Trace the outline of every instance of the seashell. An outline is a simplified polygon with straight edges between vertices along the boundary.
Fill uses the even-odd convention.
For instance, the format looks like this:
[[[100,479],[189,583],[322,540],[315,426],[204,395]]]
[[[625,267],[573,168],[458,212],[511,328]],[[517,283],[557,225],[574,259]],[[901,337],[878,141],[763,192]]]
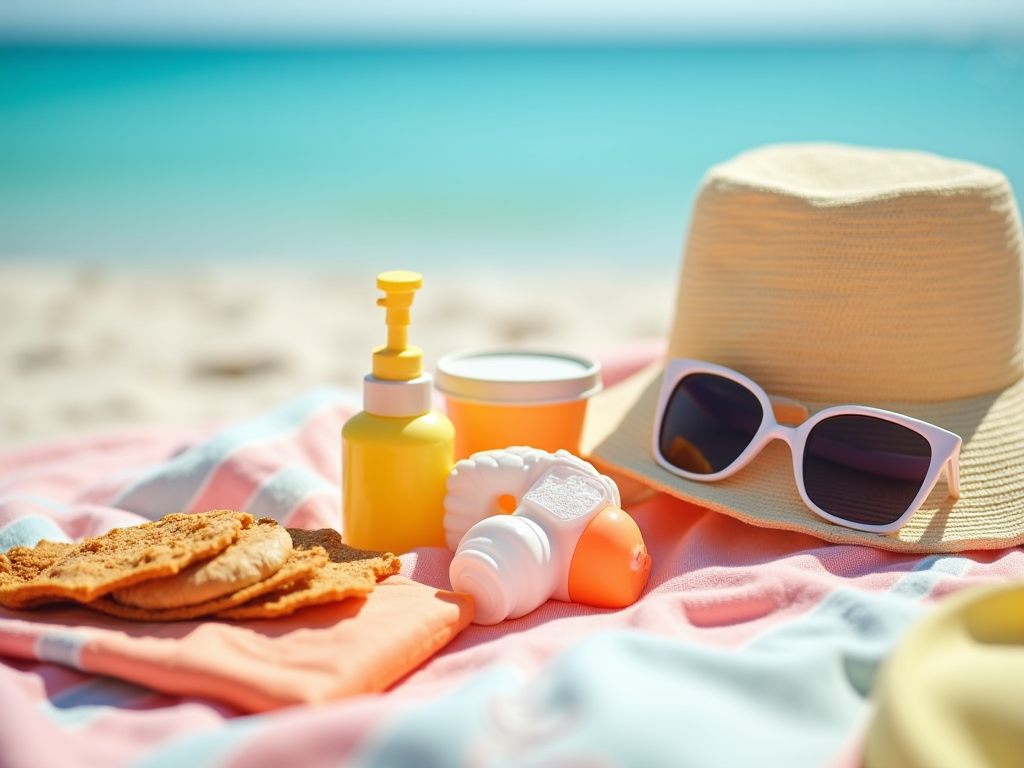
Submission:
[[[459,543],[472,526],[484,519],[499,514],[511,514],[518,506],[523,496],[546,471],[557,465],[572,466],[597,478],[606,486],[615,506],[621,503],[616,484],[603,476],[590,464],[563,450],[552,453],[524,446],[478,452],[457,463],[450,473],[446,483],[447,493],[444,500],[445,515],[444,522],[446,541],[452,551],[457,550]]]
[[[582,533],[575,549],[569,569],[568,590],[572,602],[603,608],[621,608],[632,604],[638,599],[647,583],[651,568],[651,560],[636,522],[619,507],[610,506],[599,512]]]

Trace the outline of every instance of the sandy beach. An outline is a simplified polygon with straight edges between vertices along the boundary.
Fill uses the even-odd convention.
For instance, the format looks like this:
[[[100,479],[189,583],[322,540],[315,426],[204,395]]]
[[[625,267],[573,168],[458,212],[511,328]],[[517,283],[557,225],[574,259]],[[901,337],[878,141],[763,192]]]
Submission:
[[[227,422],[254,414],[315,386],[336,385],[359,391],[361,379],[369,370],[371,349],[385,340],[384,313],[373,304],[378,295],[372,276],[222,267],[198,271],[135,271],[7,263],[0,268],[0,449],[119,428],[144,425],[196,425]],[[442,354],[465,348],[496,347],[558,348],[592,353],[627,342],[664,337],[672,310],[677,275],[632,275],[608,272],[573,276],[534,272],[528,276],[495,272],[455,276],[428,275],[414,306],[411,340],[424,349],[428,371]]]

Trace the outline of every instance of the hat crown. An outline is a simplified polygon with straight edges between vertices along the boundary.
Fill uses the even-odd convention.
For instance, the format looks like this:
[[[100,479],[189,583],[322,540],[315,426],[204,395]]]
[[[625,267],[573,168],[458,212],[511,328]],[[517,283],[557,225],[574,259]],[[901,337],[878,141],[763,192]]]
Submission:
[[[917,152],[866,149],[833,145],[782,145],[753,150],[708,171],[695,204],[668,354],[711,361],[742,371],[771,392],[814,402],[872,403],[956,400],[1001,390],[1024,375],[1022,340],[1024,289],[1021,221],[1009,183],[1001,173],[974,164]]]

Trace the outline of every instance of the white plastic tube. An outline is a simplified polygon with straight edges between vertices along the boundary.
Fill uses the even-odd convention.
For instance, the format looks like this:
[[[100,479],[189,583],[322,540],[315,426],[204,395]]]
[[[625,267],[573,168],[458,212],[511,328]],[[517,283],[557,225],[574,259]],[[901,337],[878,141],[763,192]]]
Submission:
[[[516,618],[532,611],[554,593],[559,573],[552,561],[551,542],[544,530],[526,517],[496,516],[484,520],[473,528],[464,540],[450,566],[450,577],[454,590],[472,595],[476,606],[476,623],[493,624],[508,618]]]
[[[587,526],[599,512],[614,503],[607,481],[575,466],[554,466],[533,484],[512,516],[500,515],[484,519],[469,530],[460,543],[450,567],[450,580],[454,590],[470,594],[476,603],[476,624],[495,624],[507,618],[516,618],[530,612],[552,597],[568,602],[568,574],[576,544]]]

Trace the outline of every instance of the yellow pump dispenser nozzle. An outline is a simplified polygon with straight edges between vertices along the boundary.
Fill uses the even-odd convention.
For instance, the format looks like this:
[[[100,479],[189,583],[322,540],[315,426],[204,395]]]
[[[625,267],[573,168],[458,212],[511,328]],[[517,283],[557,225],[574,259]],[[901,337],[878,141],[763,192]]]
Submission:
[[[373,370],[363,381],[363,410],[348,420],[342,430],[342,526],[344,542],[357,548],[404,553],[417,546],[445,546],[443,502],[447,477],[454,462],[454,428],[446,416],[432,409],[433,377],[423,372],[421,349],[407,345],[411,306],[424,281],[420,274],[408,271],[392,271],[379,274],[376,286],[386,294],[376,304],[386,309],[387,344],[373,350]]]
[[[377,287],[386,293],[386,297],[377,299],[377,305],[386,308],[386,322],[388,329],[387,344],[373,349],[373,375],[379,379],[391,381],[406,381],[415,379],[422,375],[422,349],[408,345],[408,327],[410,323],[410,310],[415,294],[423,285],[423,277],[415,272],[398,270],[381,273],[377,278]]]

